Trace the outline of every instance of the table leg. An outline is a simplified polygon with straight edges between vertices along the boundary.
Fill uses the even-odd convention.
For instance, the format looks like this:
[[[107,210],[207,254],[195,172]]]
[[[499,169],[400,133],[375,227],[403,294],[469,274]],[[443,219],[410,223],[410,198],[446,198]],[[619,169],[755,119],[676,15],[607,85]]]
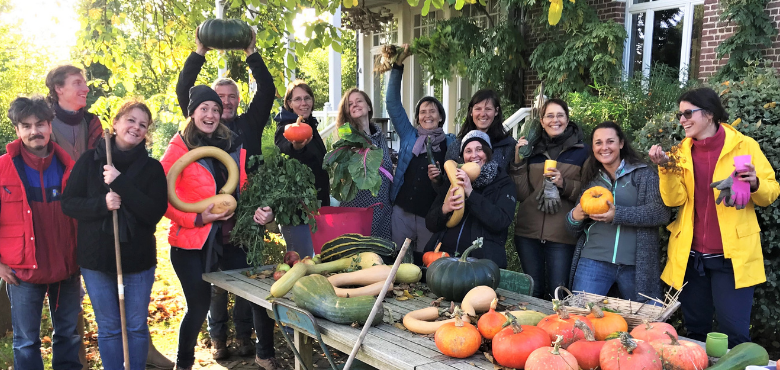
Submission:
[[[294,344],[300,355],[303,360],[305,367],[301,366],[301,364],[297,357],[295,359],[295,370],[313,369],[313,340],[306,335],[297,330],[294,330]]]

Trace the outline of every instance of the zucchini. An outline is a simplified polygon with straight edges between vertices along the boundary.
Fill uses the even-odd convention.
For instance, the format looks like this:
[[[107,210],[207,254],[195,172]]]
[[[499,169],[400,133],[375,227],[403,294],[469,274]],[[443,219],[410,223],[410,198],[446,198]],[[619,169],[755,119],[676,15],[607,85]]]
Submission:
[[[271,286],[269,299],[270,297],[278,298],[282,297],[288,293],[298,279],[306,275],[308,269],[308,265],[302,262],[296,264]]]
[[[327,262],[347,257],[364,252],[373,252],[385,256],[392,256],[396,251],[395,243],[379,238],[352,233],[348,233],[327,242],[323,245],[320,252],[322,261]]]
[[[349,298],[338,297],[333,287],[323,275],[310,275],[301,278],[295,283],[292,289],[293,300],[297,306],[310,312],[315,316],[340,324],[350,324],[357,322],[362,325],[366,322],[376,300],[373,296],[365,296]],[[384,311],[380,306],[371,325],[381,324]]]
[[[310,274],[333,273],[349,269],[351,267],[359,268],[360,270],[383,264],[382,258],[376,254],[371,252],[365,252],[355,256],[344,258],[334,261],[319,264],[309,265],[307,271]]]
[[[769,356],[766,350],[761,346],[757,344],[748,342],[737,345],[722,357],[712,366],[707,369],[710,370],[726,370],[745,369],[748,365],[767,366],[769,360]]]

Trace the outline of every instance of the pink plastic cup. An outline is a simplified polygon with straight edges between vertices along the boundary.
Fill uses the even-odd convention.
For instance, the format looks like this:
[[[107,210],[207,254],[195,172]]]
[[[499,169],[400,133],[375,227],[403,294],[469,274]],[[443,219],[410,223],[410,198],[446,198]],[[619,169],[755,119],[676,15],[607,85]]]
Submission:
[[[748,171],[748,167],[746,165],[752,162],[752,156],[750,154],[746,155],[734,156],[734,165],[737,172],[744,172]]]

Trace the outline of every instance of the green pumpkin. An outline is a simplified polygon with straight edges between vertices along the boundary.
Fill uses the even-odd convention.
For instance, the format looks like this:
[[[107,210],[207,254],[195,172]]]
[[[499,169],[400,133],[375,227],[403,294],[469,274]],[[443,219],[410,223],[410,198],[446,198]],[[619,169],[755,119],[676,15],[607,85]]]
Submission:
[[[203,45],[210,48],[223,50],[232,49],[246,49],[251,43],[253,36],[253,31],[247,23],[241,20],[235,19],[208,19],[199,26],[198,33],[198,37]]]
[[[482,247],[482,240],[480,236],[459,258],[451,257],[439,258],[428,267],[426,275],[426,282],[433,293],[448,300],[460,302],[473,287],[484,285],[496,289],[500,282],[500,270],[496,263],[488,259],[479,259],[467,258],[471,251]]]

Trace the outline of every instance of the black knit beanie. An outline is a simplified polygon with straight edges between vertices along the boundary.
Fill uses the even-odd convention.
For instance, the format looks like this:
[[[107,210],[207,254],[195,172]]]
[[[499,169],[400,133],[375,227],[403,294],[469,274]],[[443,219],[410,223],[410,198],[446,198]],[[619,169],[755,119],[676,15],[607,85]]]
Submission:
[[[197,107],[204,102],[208,101],[212,101],[216,102],[219,107],[221,112],[223,108],[221,99],[217,93],[213,89],[206,85],[197,85],[190,88],[189,93],[189,103],[187,107],[188,116],[192,115]]]

